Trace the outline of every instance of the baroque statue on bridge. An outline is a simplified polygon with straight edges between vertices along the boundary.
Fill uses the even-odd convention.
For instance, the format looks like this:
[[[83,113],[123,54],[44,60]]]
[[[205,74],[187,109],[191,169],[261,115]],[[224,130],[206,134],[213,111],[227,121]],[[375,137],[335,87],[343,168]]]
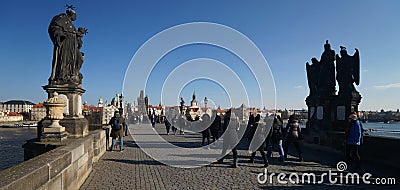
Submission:
[[[330,97],[336,94],[336,80],[339,86],[338,96],[351,97],[353,93],[358,94],[353,84],[354,82],[359,86],[360,78],[360,63],[359,52],[357,48],[355,54],[352,56],[348,55],[345,47],[341,46],[340,56],[336,54],[334,50],[332,50],[330,45],[327,40],[324,46],[325,51],[322,54],[319,62],[316,57],[312,58],[312,64],[306,63],[306,69],[307,73],[308,85],[310,89],[310,97]],[[336,62],[336,79],[335,76],[335,60]]]
[[[76,20],[76,13],[73,6],[69,5],[66,5],[66,13],[64,13],[54,16],[48,28],[48,32],[54,46],[53,52],[52,69],[51,75],[49,79],[49,85],[67,85],[82,86],[82,74],[80,73],[80,69],[83,63],[84,53],[80,51],[83,43],[82,38],[87,32],[86,28],[81,28],[76,29],[72,22]]]
[[[348,55],[346,48],[342,46],[340,46],[341,50],[340,52],[340,56],[336,54],[336,68],[337,74],[336,78],[339,86],[339,96],[351,96],[353,92],[354,92],[358,93],[355,88],[353,84],[359,85],[360,81],[360,63],[359,52],[357,48],[355,48],[355,54],[352,56]]]
[[[336,86],[335,75],[335,67],[334,63],[335,59],[335,51],[331,49],[331,47],[327,39],[324,45],[324,51],[321,56],[320,62],[320,66],[321,66],[318,80],[319,82],[319,86],[318,84],[320,94],[323,95],[334,95],[336,91],[335,86]]]

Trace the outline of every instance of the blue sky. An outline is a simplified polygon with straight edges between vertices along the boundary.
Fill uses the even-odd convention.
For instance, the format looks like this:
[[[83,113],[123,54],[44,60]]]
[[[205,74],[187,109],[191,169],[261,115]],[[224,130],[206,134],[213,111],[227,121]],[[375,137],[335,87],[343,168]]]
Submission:
[[[89,33],[84,38],[82,50],[85,54],[85,61],[81,71],[84,75],[83,88],[87,90],[82,99],[94,105],[100,97],[110,100],[115,93],[122,91],[125,73],[132,58],[142,44],[161,31],[180,24],[195,22],[210,22],[217,23],[233,28],[251,39],[260,50],[268,62],[276,85],[277,108],[306,108],[304,100],[308,94],[305,63],[313,57],[320,58],[325,40],[329,40],[333,49],[338,53],[340,44],[346,46],[350,54],[354,54],[354,48],[359,48],[361,57],[361,85],[356,87],[363,97],[360,108],[366,110],[395,109],[400,108],[400,80],[399,76],[400,66],[397,56],[400,52],[400,24],[400,2],[395,0],[321,1],[317,0],[291,1],[216,1],[98,1],[94,2],[84,1],[64,1],[45,0],[41,1],[1,1],[0,23],[2,27],[0,34],[0,63],[1,67],[0,94],[0,102],[12,99],[23,99],[39,102],[45,100],[47,96],[41,87],[46,84],[51,71],[52,45],[47,32],[48,25],[52,17],[65,11],[63,6],[67,3],[75,4],[78,16],[75,26],[88,27]],[[204,45],[193,45],[179,48],[164,57],[153,71],[146,90],[152,104],[158,104],[160,100],[160,85],[171,70],[182,62],[201,57],[217,59],[233,69],[244,82],[250,97],[257,93],[251,74],[240,64],[240,60],[226,50]],[[182,90],[181,94],[189,103],[194,87],[200,101],[206,96],[227,107],[227,94],[215,83],[205,80],[198,80],[190,83]],[[253,106],[262,107],[256,101]],[[138,93],[125,96],[136,97]]]

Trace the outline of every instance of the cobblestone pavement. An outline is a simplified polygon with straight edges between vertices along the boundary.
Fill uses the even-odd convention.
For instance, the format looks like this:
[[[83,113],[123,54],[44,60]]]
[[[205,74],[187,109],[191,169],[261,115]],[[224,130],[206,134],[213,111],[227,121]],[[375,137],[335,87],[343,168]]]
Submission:
[[[124,138],[125,144],[125,149],[123,152],[115,151],[107,151],[103,156],[99,162],[95,163],[93,171],[82,186],[81,189],[280,189],[295,188],[320,189],[342,189],[346,188],[357,189],[376,189],[378,186],[370,185],[349,185],[333,184],[329,183],[328,178],[324,177],[323,184],[316,185],[304,184],[294,184],[289,182],[288,177],[290,173],[297,173],[300,177],[300,182],[302,173],[315,173],[317,183],[325,173],[332,172],[342,173],[344,177],[346,172],[338,172],[336,168],[336,163],[341,160],[342,156],[331,153],[322,152],[308,148],[303,149],[304,162],[297,162],[290,152],[288,160],[283,163],[278,160],[278,153],[274,152],[268,168],[268,178],[275,173],[270,184],[269,179],[266,183],[261,184],[256,180],[259,173],[265,172],[260,155],[257,154],[255,162],[253,165],[247,163],[249,158],[249,154],[245,147],[247,142],[241,142],[238,152],[239,156],[238,168],[231,168],[230,165],[232,158],[228,157],[223,164],[214,163],[207,166],[195,168],[180,168],[168,166],[152,159],[134,143],[131,136]],[[199,147],[201,143],[201,135],[197,133],[185,133],[185,135],[166,135],[165,128],[163,125],[157,125],[155,130],[166,140],[176,145],[184,147]],[[366,166],[365,172],[369,172],[373,175],[372,180],[375,177],[394,177],[389,175],[378,175],[381,174],[392,174],[373,169],[373,166]],[[287,176],[282,180],[290,183],[284,184],[279,183],[276,177],[279,173],[283,173]],[[380,189],[399,189],[399,186],[379,186]],[[340,178],[336,178],[338,182],[340,184]]]

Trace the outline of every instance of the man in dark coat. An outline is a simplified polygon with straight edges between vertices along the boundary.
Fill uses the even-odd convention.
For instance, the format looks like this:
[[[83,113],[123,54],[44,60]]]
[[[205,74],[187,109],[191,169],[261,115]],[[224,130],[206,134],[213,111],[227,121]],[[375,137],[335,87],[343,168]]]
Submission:
[[[271,135],[270,130],[271,132],[271,127],[264,125],[259,125],[260,121],[260,117],[261,118],[259,114],[255,117],[255,122],[252,131],[251,141],[253,142],[253,141],[257,144],[260,142],[262,142],[260,146],[258,147],[256,151],[253,152],[252,153],[250,158],[249,163],[252,164],[254,163],[254,159],[257,151],[259,151],[263,159],[264,163],[264,167],[268,167],[268,161],[266,155],[265,150],[269,141]],[[256,131],[259,126],[259,132],[256,133]]]
[[[210,117],[208,114],[204,114],[202,117],[202,121],[201,124],[205,126],[202,126],[206,128],[202,131],[202,146],[204,146],[205,140],[206,138],[207,140],[207,145],[211,144],[210,143],[210,134],[211,134],[210,130],[210,126],[209,126],[211,118]]]
[[[112,138],[112,146],[111,150],[114,150],[117,145],[116,144],[116,139],[118,138],[120,142],[119,148],[121,152],[123,149],[123,141],[124,131],[124,127],[127,127],[126,124],[124,117],[120,115],[119,111],[118,110],[114,112],[114,117],[112,117],[109,123],[110,126],[111,124],[111,135],[110,135]]]
[[[213,140],[213,142],[217,142],[215,141],[219,138],[218,133],[221,127],[221,117],[219,115],[218,116],[214,110],[215,117],[213,123],[211,124],[211,128],[210,128]]]
[[[235,115],[235,114],[229,111],[225,117],[224,120],[226,127],[227,125],[226,131],[223,136],[223,147],[222,152],[221,154],[222,158],[218,160],[218,163],[223,163],[223,161],[227,155],[228,148],[229,149],[231,149],[233,154],[233,160],[232,167],[236,168],[237,166],[237,151],[236,147],[238,142],[238,136],[237,131],[240,125],[239,120]]]
[[[170,127],[171,129],[171,124],[167,118],[165,118],[164,121],[166,128],[167,135],[169,135]]]
[[[294,114],[290,116],[289,119],[288,123],[286,127],[285,141],[284,145],[285,161],[287,158],[288,152],[288,148],[291,143],[293,143],[295,146],[297,150],[299,157],[299,161],[302,162],[303,160],[302,153],[300,145],[300,141],[302,140],[301,128],[300,127],[298,118],[294,115]]]

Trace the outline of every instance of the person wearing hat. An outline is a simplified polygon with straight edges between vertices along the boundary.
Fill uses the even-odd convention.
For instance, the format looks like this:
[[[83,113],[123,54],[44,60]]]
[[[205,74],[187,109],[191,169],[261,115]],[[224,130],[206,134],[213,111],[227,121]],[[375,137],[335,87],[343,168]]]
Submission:
[[[355,167],[356,169],[360,169],[360,157],[358,151],[360,145],[361,139],[361,128],[360,123],[358,119],[358,117],[356,113],[352,113],[348,118],[349,127],[346,142],[347,145],[346,150],[346,154],[347,162],[348,164],[352,164],[353,160],[355,163]]]
[[[116,146],[116,139],[118,138],[120,142],[119,146],[119,150],[122,151],[123,149],[123,142],[124,130],[124,126],[126,126],[125,119],[120,114],[118,110],[117,109],[114,113],[114,115],[111,119],[109,123],[110,126],[111,124],[111,135],[110,135],[112,138],[112,146],[111,150],[114,150]]]

